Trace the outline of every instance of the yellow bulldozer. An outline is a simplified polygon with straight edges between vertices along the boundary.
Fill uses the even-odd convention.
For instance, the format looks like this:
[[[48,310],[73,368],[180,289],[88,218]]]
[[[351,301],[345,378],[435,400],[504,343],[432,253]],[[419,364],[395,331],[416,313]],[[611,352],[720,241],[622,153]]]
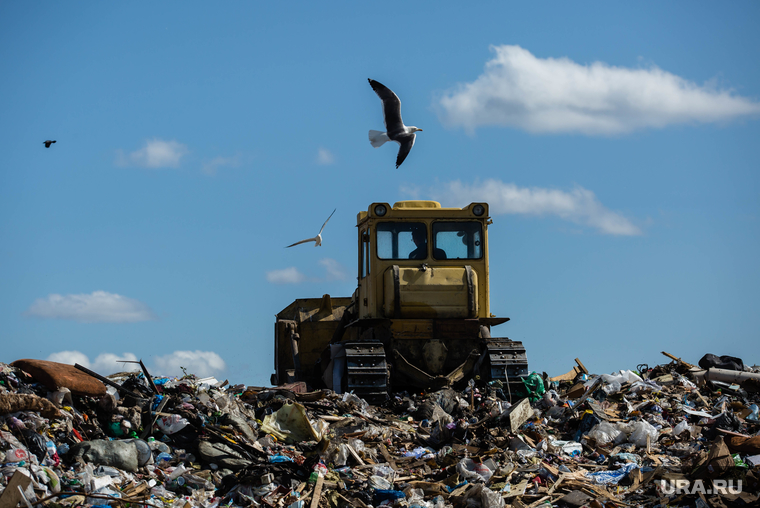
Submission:
[[[488,203],[474,203],[462,208],[444,208],[436,201],[413,200],[394,203],[374,203],[357,215],[357,288],[352,297],[298,299],[276,315],[275,330],[275,371],[271,380],[273,385],[304,381],[312,388],[327,387],[339,393],[352,392],[369,401],[380,401],[396,390],[418,389],[435,390],[473,379],[502,382],[509,397],[523,389],[522,377],[529,375],[526,354],[521,342],[491,337],[491,328],[510,319],[490,314],[488,228],[491,223]]]

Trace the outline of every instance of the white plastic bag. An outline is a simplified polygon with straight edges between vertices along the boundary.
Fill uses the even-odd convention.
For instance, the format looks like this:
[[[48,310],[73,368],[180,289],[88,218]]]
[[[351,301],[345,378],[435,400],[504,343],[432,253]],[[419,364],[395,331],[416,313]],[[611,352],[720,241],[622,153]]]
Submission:
[[[683,420],[677,424],[674,428],[672,432],[672,435],[676,437],[680,435],[682,432],[687,431],[691,433],[691,427],[686,420]]]
[[[482,484],[478,484],[468,490],[465,495],[467,499],[466,506],[471,506],[471,501],[479,500],[481,508],[504,508],[505,503],[500,492],[494,491]]]
[[[649,436],[650,443],[655,443],[659,435],[659,431],[647,422],[642,420],[643,421],[633,422],[628,426],[631,431],[627,441],[634,443],[639,447],[647,447],[647,436]]]
[[[628,382],[629,383],[642,382],[643,380],[640,376],[636,374],[629,370],[621,370],[610,375],[604,374],[600,376],[605,383],[617,382],[621,384]]]
[[[597,445],[604,446],[611,443],[618,444],[624,442],[626,439],[626,435],[619,429],[615,426],[607,422],[601,422],[595,426],[588,432],[588,436],[596,441]]]
[[[173,434],[181,430],[189,424],[187,420],[179,415],[173,414],[170,416],[161,417],[157,422],[158,427],[164,434],[169,435]]]
[[[460,461],[457,465],[457,472],[463,477],[469,480],[487,482],[493,474],[493,471],[486,465],[482,463],[477,463],[468,457]]]

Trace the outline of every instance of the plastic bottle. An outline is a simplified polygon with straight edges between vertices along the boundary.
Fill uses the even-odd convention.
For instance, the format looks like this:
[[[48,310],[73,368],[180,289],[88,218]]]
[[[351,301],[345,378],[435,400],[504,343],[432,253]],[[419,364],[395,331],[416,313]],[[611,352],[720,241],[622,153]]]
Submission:
[[[168,453],[164,452],[160,452],[162,453],[159,453],[155,460],[156,460],[156,462],[160,464],[163,462],[167,462],[171,460],[172,459],[172,455]]]
[[[175,468],[174,469],[169,476],[169,479],[172,480],[176,479],[182,475],[183,473],[187,471],[187,468],[183,465],[185,464],[181,464]]]
[[[158,441],[152,438],[148,441],[148,445],[152,451],[156,451],[159,453],[171,453],[171,449],[165,442]]]
[[[54,442],[50,441],[46,441],[46,449],[47,453],[46,464],[56,466],[60,464],[60,459],[58,455],[58,451],[56,447]]]
[[[756,422],[760,421],[760,411],[757,405],[752,403],[749,407],[751,414],[746,417],[745,420]]]

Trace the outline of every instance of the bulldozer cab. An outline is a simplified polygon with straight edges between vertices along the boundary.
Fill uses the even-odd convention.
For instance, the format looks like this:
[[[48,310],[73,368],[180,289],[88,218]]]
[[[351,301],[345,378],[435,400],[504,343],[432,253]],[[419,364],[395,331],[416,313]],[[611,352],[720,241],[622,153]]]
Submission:
[[[460,319],[489,317],[487,226],[490,222],[487,203],[474,203],[462,208],[444,208],[436,201],[402,201],[391,206],[386,203],[373,203],[366,212],[359,213],[357,219],[359,246],[358,305],[356,310],[359,318],[439,318]]]

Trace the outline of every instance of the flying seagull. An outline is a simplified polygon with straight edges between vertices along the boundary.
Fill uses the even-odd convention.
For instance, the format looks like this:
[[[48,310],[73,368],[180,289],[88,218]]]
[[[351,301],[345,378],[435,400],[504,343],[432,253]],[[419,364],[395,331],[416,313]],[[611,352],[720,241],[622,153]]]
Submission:
[[[368,80],[373,89],[382,101],[386,132],[382,132],[374,130],[369,130],[369,139],[372,146],[376,148],[381,146],[388,141],[396,141],[400,146],[396,161],[396,168],[399,167],[408,155],[414,144],[416,136],[415,132],[423,130],[414,126],[405,126],[403,123],[400,110],[401,102],[395,93],[385,86],[375,80],[369,79]]]
[[[290,245],[285,248],[291,247],[308,242],[315,241],[315,247],[321,246],[322,242],[322,238],[321,234],[325,226],[335,212],[336,210],[335,208],[334,210],[324,223],[319,233],[316,237],[305,239]]]
[[[47,140],[43,142],[46,148],[49,148],[51,144],[56,143],[56,140]]]

